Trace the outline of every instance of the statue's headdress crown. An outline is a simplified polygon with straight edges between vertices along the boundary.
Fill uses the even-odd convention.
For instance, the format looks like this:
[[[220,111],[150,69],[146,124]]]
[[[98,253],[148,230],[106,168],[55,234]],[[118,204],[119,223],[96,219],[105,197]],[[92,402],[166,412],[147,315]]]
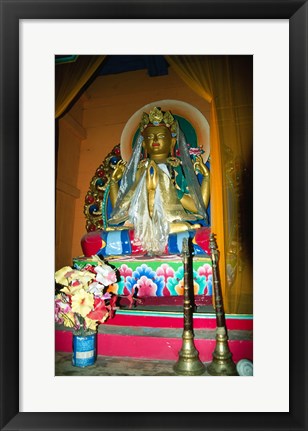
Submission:
[[[163,125],[170,129],[172,136],[176,136],[176,132],[177,128],[176,121],[170,111],[165,111],[167,112],[162,111],[160,107],[154,107],[149,114],[143,112],[140,124],[141,134],[148,126],[159,126]]]

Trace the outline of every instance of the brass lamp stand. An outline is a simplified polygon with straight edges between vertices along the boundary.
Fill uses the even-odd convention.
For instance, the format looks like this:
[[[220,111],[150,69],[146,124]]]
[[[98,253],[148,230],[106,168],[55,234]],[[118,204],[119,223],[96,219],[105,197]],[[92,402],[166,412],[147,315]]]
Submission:
[[[192,263],[191,254],[189,250],[188,238],[183,239],[182,253],[183,257],[184,275],[184,328],[182,338],[182,347],[179,353],[179,358],[173,368],[175,373],[179,375],[195,376],[204,374],[206,368],[199,358],[199,354],[194,344],[193,324],[192,307],[193,309],[192,300],[193,293],[192,274]]]
[[[232,359],[232,355],[229,349],[225,320],[225,316],[219,276],[218,265],[218,251],[214,235],[211,233],[210,240],[210,245],[212,265],[213,275],[213,283],[215,303],[216,321],[216,346],[213,355],[213,360],[207,368],[208,374],[215,376],[233,376],[238,375],[235,364]]]

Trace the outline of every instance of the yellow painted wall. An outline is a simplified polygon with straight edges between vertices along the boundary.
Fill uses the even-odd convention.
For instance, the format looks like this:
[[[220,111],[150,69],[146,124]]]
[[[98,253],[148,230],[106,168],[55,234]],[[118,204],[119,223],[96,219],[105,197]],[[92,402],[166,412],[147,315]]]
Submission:
[[[56,227],[55,250],[55,270],[63,266],[70,265],[72,258],[72,247],[74,231],[75,207],[76,200],[80,198],[80,192],[78,188],[79,164],[80,150],[81,142],[86,136],[85,130],[82,126],[82,117],[83,113],[82,106],[82,100],[80,100],[74,106],[69,113],[59,120],[59,130],[58,143],[59,141],[57,172],[56,197]]]

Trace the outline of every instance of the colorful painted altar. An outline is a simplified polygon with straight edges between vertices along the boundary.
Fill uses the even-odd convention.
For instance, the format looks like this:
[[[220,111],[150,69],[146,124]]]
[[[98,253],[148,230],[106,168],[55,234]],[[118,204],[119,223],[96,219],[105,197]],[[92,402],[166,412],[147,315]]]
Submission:
[[[112,258],[107,261],[117,269],[118,281],[110,286],[107,290],[119,295],[126,295],[135,294],[138,298],[179,296],[183,296],[183,277],[184,277],[182,260],[180,256],[172,255],[167,257],[140,258],[126,257]],[[193,265],[193,278],[194,294],[206,296],[205,300],[211,298],[212,292],[212,272],[211,261],[209,257],[195,257]],[[73,267],[76,269],[83,269],[88,265],[96,266],[96,261],[90,258],[81,257],[73,259]]]

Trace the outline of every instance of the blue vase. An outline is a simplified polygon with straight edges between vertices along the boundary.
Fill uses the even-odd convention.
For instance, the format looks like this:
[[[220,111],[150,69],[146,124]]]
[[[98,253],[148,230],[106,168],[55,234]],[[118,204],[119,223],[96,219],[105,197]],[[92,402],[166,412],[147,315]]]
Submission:
[[[97,333],[93,333],[88,335],[77,335],[73,334],[73,348],[72,361],[72,365],[78,367],[85,367],[90,366],[95,364],[97,355],[97,350],[96,346],[97,342]]]

